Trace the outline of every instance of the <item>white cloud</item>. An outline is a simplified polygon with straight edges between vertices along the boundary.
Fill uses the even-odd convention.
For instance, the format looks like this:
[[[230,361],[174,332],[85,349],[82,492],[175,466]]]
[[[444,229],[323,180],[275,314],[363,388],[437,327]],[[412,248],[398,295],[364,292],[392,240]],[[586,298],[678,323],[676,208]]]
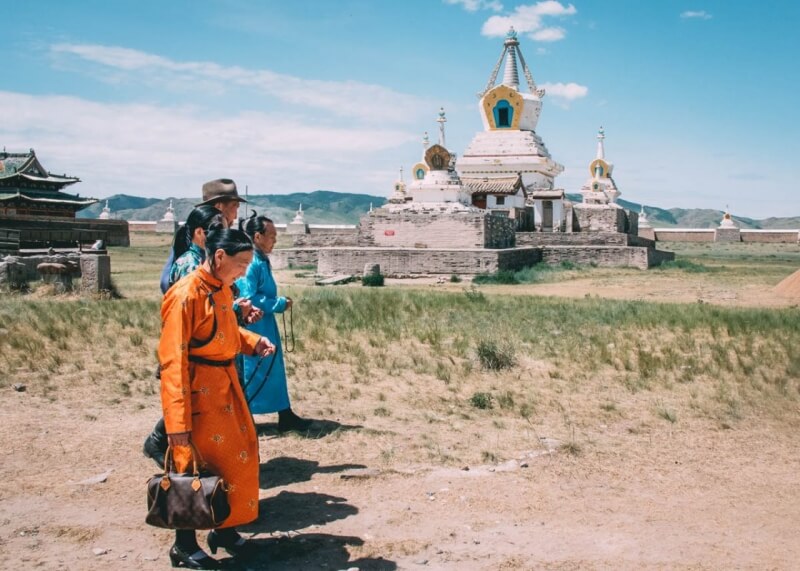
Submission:
[[[407,121],[433,108],[432,104],[412,95],[396,92],[383,86],[352,81],[323,81],[280,74],[267,70],[253,70],[235,66],[226,67],[210,62],[181,62],[132,49],[110,46],[78,44],[59,44],[51,46],[51,53],[58,58],[70,58],[69,63],[88,62],[102,67],[97,74],[98,79],[113,83],[129,82],[192,91],[201,87],[207,93],[222,93],[234,89],[250,89],[294,105],[304,105],[346,117],[355,117],[367,121]],[[391,109],[393,113],[386,113],[386,109]]]
[[[445,3],[451,5],[461,5],[466,11],[471,12],[488,9],[497,12],[501,11],[503,9],[503,5],[497,0],[444,0]]]
[[[352,126],[337,127],[291,120],[282,115],[250,112],[226,116],[191,107],[165,107],[137,104],[109,104],[62,96],[38,96],[0,91],[0,108],[15,110],[3,120],[4,143],[9,151],[35,148],[45,167],[52,171],[80,177],[83,181],[73,189],[85,196],[106,196],[117,193],[151,196],[189,196],[196,194],[202,181],[228,175],[257,193],[304,191],[330,189],[381,194],[385,190],[360,180],[359,173],[366,163],[374,169],[383,165],[382,153],[395,154],[399,146],[418,140],[418,134],[396,129]],[[386,178],[386,189],[393,179]]]
[[[572,82],[568,83],[544,83],[539,86],[544,88],[547,96],[554,98],[556,104],[565,109],[569,107],[569,103],[573,101],[588,96],[588,87]]]
[[[713,16],[705,11],[685,11],[680,14],[681,19],[696,19],[709,20]]]
[[[533,33],[532,36],[534,40],[542,42],[549,42],[561,40],[566,36],[566,32],[563,28],[553,27],[551,28],[544,28]]]
[[[554,27],[546,27],[542,21],[544,17],[563,17],[572,16],[578,12],[572,3],[566,6],[555,0],[547,0],[531,5],[517,6],[510,15],[504,16],[495,15],[487,19],[482,28],[482,35],[489,37],[503,37],[512,25],[519,34],[524,34],[537,41],[556,41],[564,38],[566,34],[565,29]]]

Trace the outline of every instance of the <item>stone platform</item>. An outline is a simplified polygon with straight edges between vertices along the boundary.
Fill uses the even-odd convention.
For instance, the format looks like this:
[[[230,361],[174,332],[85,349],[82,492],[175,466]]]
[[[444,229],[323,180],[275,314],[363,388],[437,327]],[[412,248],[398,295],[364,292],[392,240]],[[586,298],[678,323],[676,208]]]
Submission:
[[[542,248],[531,247],[500,249],[457,249],[350,247],[348,248],[319,248],[318,253],[318,273],[325,275],[344,273],[361,274],[366,264],[379,264],[383,275],[390,277],[401,277],[415,274],[472,275],[480,273],[492,273],[502,270],[516,270],[536,264],[542,260]]]
[[[379,264],[385,276],[403,276],[415,274],[473,275],[480,273],[493,273],[499,270],[516,270],[539,263],[556,264],[563,262],[585,265],[592,264],[601,267],[630,267],[646,269],[674,259],[674,253],[657,250],[652,246],[652,241],[623,234],[618,235],[610,242],[594,243],[594,239],[564,238],[577,236],[566,234],[557,235],[561,240],[551,240],[552,234],[538,234],[545,237],[536,245],[520,245],[515,248],[499,249],[453,249],[353,247],[275,249],[269,256],[274,268],[281,269],[316,266],[318,274],[329,275],[341,273],[362,273],[365,264]]]

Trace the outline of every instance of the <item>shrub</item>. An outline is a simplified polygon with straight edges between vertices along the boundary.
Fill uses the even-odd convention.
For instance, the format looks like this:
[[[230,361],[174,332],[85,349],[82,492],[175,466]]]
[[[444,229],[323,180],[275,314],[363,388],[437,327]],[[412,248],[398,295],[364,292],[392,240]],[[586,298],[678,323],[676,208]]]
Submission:
[[[665,261],[656,268],[662,270],[679,269],[691,273],[706,273],[712,271],[709,267],[684,259],[676,259],[678,260]]]
[[[452,283],[459,283],[462,281],[461,277],[456,274],[452,274],[449,281]]]
[[[381,274],[369,274],[362,277],[362,285],[368,287],[380,287],[384,286],[384,276]]]
[[[499,370],[512,367],[516,364],[515,352],[513,346],[508,345],[501,346],[492,340],[480,340],[477,346],[477,356],[483,368],[490,370]]]
[[[482,392],[475,392],[470,399],[470,404],[474,407],[483,410],[492,409],[492,404],[493,398],[490,393]]]
[[[482,284],[502,284],[511,285],[518,284],[519,280],[517,279],[516,274],[513,270],[501,270],[493,274],[486,273],[478,274],[473,278],[473,283]]]
[[[465,295],[469,301],[474,302],[484,302],[485,298],[484,294],[473,285],[471,285],[469,289],[464,289]]]

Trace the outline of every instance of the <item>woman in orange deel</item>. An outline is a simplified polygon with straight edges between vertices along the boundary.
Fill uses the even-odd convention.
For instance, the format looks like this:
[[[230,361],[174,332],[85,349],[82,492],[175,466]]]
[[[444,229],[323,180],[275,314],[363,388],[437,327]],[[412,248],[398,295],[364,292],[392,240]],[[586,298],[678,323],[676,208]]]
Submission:
[[[254,425],[236,373],[234,359],[238,352],[264,356],[274,352],[275,347],[265,338],[238,327],[233,307],[232,283],[245,272],[252,259],[253,247],[251,240],[241,231],[214,227],[206,237],[206,259],[200,267],[167,291],[162,304],[162,333],[157,354],[161,368],[161,397],[169,445],[173,447],[175,467],[178,472],[188,471],[191,460],[190,441],[209,468],[226,480],[231,511],[223,527],[209,532],[208,543],[213,554],[221,546],[234,556],[249,554],[253,546],[238,534],[234,527],[255,520],[258,515],[259,470],[258,443]],[[176,540],[169,553],[173,567],[183,566],[192,569],[219,569],[221,564],[198,546],[195,530],[176,530]]]

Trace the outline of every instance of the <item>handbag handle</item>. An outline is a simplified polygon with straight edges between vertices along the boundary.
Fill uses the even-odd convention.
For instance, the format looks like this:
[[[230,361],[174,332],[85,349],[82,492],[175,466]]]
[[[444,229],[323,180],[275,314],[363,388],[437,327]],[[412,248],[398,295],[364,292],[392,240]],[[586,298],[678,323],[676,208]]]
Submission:
[[[171,485],[169,477],[171,467],[173,472],[175,469],[173,455],[173,447],[169,445],[165,453],[164,474],[163,474],[160,486],[164,491],[167,491]],[[192,474],[194,477],[194,481],[192,487],[197,491],[200,487],[198,463],[198,458],[200,459],[200,463],[204,464],[201,455],[194,445],[191,441],[188,445],[192,452]]]

